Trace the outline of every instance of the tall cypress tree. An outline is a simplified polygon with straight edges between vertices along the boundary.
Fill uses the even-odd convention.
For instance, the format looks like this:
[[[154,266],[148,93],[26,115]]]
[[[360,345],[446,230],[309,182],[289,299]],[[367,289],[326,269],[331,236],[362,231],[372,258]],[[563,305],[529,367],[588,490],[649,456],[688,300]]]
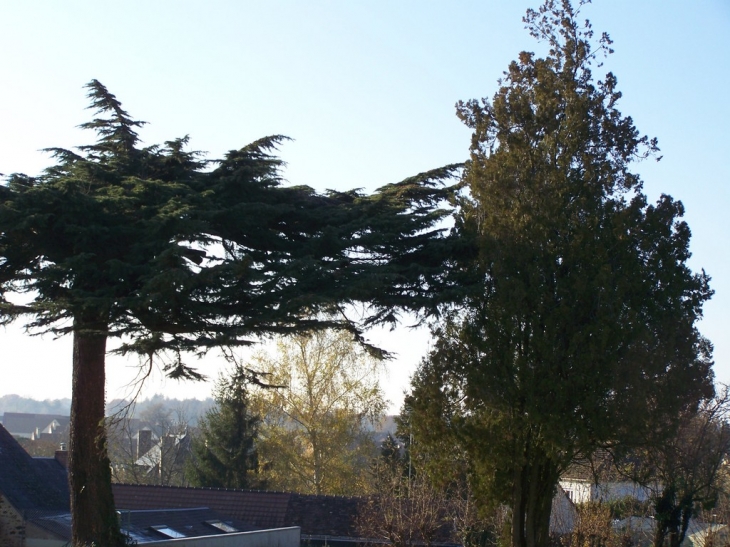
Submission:
[[[318,319],[346,302],[363,301],[369,304],[368,324],[395,320],[396,309],[422,310],[432,307],[434,291],[442,284],[442,260],[448,255],[435,225],[446,213],[437,206],[449,193],[439,182],[453,173],[454,166],[433,171],[365,195],[355,191],[318,194],[308,187],[283,187],[278,172],[281,161],[270,153],[285,137],[266,137],[212,162],[186,150],[187,138],[141,148],[137,131],[143,124],[130,117],[113,94],[96,80],[87,85],[95,118],[82,126],[97,133],[97,142],[76,150],[50,149],[58,162],[40,176],[12,175],[0,187],[0,324],[25,316],[32,331],[73,335],[73,372],[69,471],[74,545],[118,545],[122,541],[114,510],[104,430],[105,357],[108,339],[121,339],[115,353],[134,353],[163,362],[170,377],[198,379],[201,375],[182,360],[187,352],[204,353],[212,347],[247,344],[260,335],[329,327],[346,328],[358,336],[359,329],[346,320]],[[8,294],[27,294],[24,305],[7,299]]]
[[[438,459],[450,455],[439,447],[453,443],[468,459],[477,494],[483,502],[508,504],[512,510],[511,544],[515,547],[547,546],[551,503],[560,475],[575,458],[590,457],[595,449],[633,446],[645,442],[652,427],[667,432],[679,413],[712,394],[711,346],[696,329],[703,305],[710,297],[709,277],[688,269],[690,229],[681,219],[684,206],[665,194],[652,206],[643,193],[641,179],[631,171],[631,162],[657,154],[657,141],[640,136],[632,121],[616,108],[621,96],[613,73],[595,81],[591,71],[612,44],[607,34],[595,39],[589,23],[583,24],[569,0],[546,0],[538,11],[529,10],[524,21],[533,36],[548,45],[544,58],[525,51],[509,66],[494,97],[458,104],[458,115],[473,131],[471,155],[463,173],[470,192],[457,215],[456,228],[476,251],[459,261],[473,288],[463,308],[438,330],[435,348],[414,379],[413,413],[414,435]]]

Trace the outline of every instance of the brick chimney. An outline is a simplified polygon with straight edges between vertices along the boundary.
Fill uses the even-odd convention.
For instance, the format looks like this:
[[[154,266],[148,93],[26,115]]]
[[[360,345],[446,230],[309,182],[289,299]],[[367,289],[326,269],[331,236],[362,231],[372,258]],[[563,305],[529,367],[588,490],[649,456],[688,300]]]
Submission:
[[[58,450],[55,451],[55,458],[66,470],[68,466],[68,459],[68,452],[65,443],[61,443]]]
[[[149,429],[141,429],[138,431],[137,454],[137,459],[145,455],[152,447],[152,431]]]

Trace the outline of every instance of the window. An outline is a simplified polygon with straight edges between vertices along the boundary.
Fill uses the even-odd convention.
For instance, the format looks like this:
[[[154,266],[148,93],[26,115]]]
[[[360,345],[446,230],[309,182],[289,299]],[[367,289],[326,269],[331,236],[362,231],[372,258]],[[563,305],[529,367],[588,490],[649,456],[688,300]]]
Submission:
[[[155,526],[151,526],[151,529],[169,538],[177,539],[180,538],[184,538],[188,536],[171,528],[166,525],[157,525]]]
[[[239,532],[239,530],[234,527],[219,520],[209,520],[205,523],[225,533]]]

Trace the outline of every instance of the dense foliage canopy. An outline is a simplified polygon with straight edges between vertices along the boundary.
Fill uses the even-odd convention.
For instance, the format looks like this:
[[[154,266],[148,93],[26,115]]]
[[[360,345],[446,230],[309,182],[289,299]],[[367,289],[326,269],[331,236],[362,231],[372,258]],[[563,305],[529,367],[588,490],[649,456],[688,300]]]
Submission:
[[[456,310],[448,323],[438,328],[436,345],[416,376],[411,404],[415,428],[423,445],[440,446],[451,442],[467,456],[476,490],[483,499],[512,506],[512,546],[531,547],[547,545],[551,501],[560,474],[574,458],[587,457],[598,447],[632,446],[645,440],[652,427],[668,431],[679,412],[712,395],[711,346],[695,327],[711,294],[708,275],[688,269],[690,228],[681,220],[684,206],[666,194],[650,206],[638,176],[629,169],[632,161],[657,154],[657,141],[640,136],[632,121],[616,109],[621,96],[613,73],[595,81],[591,69],[600,54],[610,52],[610,39],[605,34],[596,40],[589,24],[582,26],[570,1],[547,0],[539,11],[529,11],[524,21],[532,34],[550,48],[545,58],[524,52],[510,65],[494,98],[457,104],[458,115],[473,131],[471,155],[463,177],[470,193],[461,204],[456,223],[458,233],[473,244],[474,253],[462,255],[460,271],[472,289],[463,309]]]
[[[361,494],[368,490],[370,463],[377,453],[372,431],[382,417],[386,402],[379,384],[380,364],[355,344],[347,334],[330,330],[280,339],[275,354],[261,354],[256,361],[257,370],[267,372],[267,381],[281,387],[260,389],[255,398],[257,411],[262,416],[260,448],[262,474],[273,489],[315,494],[352,495]]]
[[[236,364],[230,374],[219,378],[215,391],[216,405],[205,414],[198,423],[199,430],[192,443],[192,457],[187,464],[186,477],[192,486],[227,488],[261,488],[262,482],[258,477],[259,464],[258,455],[258,430],[261,418],[251,410],[250,393],[251,381],[256,377],[242,365]]]
[[[119,544],[103,431],[106,339],[121,339],[114,351],[158,358],[172,377],[200,377],[183,359],[186,352],[203,353],[213,347],[247,344],[264,334],[295,332],[314,328],[339,327],[358,335],[360,327],[337,314],[338,319],[318,319],[317,312],[341,312],[343,303],[366,302],[366,323],[395,322],[398,310],[433,311],[447,253],[435,224],[448,213],[438,207],[449,191],[438,183],[453,174],[454,165],[418,176],[367,195],[355,191],[318,194],[308,187],[283,186],[279,172],[281,161],[271,153],[284,139],[281,135],[263,138],[212,162],[186,149],[187,137],[142,148],[137,131],[143,124],[130,117],[113,94],[96,80],[88,84],[91,107],[99,116],[81,127],[97,132],[97,142],[74,150],[50,149],[58,162],[38,177],[13,174],[0,187],[0,324],[27,316],[30,330],[74,335],[72,421],[69,462],[75,544]]]

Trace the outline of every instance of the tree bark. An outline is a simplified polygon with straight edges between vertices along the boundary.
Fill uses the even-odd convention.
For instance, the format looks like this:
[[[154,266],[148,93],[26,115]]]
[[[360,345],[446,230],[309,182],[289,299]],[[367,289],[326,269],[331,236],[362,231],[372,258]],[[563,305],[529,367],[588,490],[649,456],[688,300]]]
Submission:
[[[552,507],[552,501],[559,476],[556,465],[548,458],[543,456],[535,459],[531,466],[527,512],[527,527],[526,538],[528,547],[545,547],[549,545],[550,531],[550,518]]]
[[[77,315],[74,321],[72,396],[68,469],[72,522],[72,543],[74,547],[103,546],[118,547],[126,543],[120,531],[113,500],[110,463],[107,453],[104,421],[105,415],[105,360],[108,326],[104,320]]]
[[[690,495],[689,499],[684,499],[683,502],[682,509],[681,524],[677,540],[677,546],[681,545],[685,538],[693,512],[693,501]]]
[[[540,449],[527,446],[525,463],[516,467],[514,474],[512,516],[512,547],[545,547],[549,545],[550,523],[550,518],[555,487],[559,477],[558,468]]]
[[[526,466],[522,465],[517,465],[514,470],[514,477],[512,501],[512,521],[511,525],[512,547],[526,547],[525,530],[525,514],[526,504],[525,496],[524,477]]]

